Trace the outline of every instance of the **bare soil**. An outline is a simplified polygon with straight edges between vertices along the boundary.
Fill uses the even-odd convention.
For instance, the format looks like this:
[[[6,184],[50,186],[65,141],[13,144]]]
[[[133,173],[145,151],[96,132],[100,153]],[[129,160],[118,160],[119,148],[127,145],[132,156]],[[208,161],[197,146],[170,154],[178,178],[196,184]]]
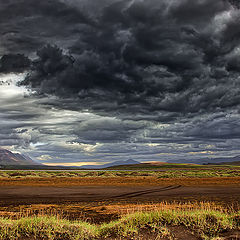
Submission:
[[[1,186],[0,191],[0,206],[6,205],[27,204],[45,204],[54,203],[58,204],[63,203],[69,203],[80,202],[85,203],[113,202],[157,202],[165,200],[180,200],[184,199],[195,200],[212,200],[228,202],[236,201],[240,201],[240,187],[234,186],[191,186],[173,185],[153,187],[139,186],[91,186],[66,186],[62,187],[54,186]]]
[[[122,215],[138,210],[150,211],[156,209],[158,204],[165,201],[170,203],[199,202],[211,202],[217,205],[228,207],[228,206],[239,209],[240,203],[240,178],[209,178],[201,179],[197,178],[187,179],[160,179],[151,177],[99,178],[92,177],[90,178],[68,178],[38,179],[34,178],[30,179],[0,179],[0,216],[10,216],[13,218],[18,218],[22,216],[29,216],[39,214],[56,214],[71,220],[79,220],[79,219],[98,224],[111,221],[117,219]],[[175,239],[187,239],[194,240],[200,238],[183,227],[179,226],[169,226],[169,230],[173,235]],[[146,229],[134,238],[137,239],[159,239],[155,233],[150,232]],[[223,239],[240,239],[240,232],[227,232],[222,235]]]
[[[72,220],[79,219],[88,220],[95,223],[108,222],[118,218],[120,213],[123,214],[129,213],[130,209],[135,209],[152,210],[156,208],[156,204],[164,201],[171,202],[193,202],[210,201],[225,207],[228,206],[239,208],[240,202],[240,188],[235,186],[184,186],[180,185],[156,186],[91,186],[66,186],[62,187],[56,186],[0,186],[0,216],[14,216],[22,212],[32,215],[41,213],[58,214]]]

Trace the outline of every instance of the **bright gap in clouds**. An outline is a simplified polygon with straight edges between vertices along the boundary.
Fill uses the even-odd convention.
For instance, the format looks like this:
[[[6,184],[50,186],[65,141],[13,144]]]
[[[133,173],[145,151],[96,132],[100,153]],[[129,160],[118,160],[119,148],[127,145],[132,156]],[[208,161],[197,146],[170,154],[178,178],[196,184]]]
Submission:
[[[172,0],[130,1],[106,0],[102,1],[90,0],[65,0],[35,1],[33,5],[31,0],[0,1],[0,11],[2,18],[0,24],[1,31],[7,34],[1,37],[0,54],[10,54],[14,57],[18,52],[29,58],[29,66],[16,69],[15,61],[0,69],[6,72],[30,70],[26,81],[21,83],[29,88],[16,86],[17,82],[25,78],[25,74],[0,74],[0,146],[28,154],[32,157],[44,163],[81,165],[85,163],[100,163],[131,158],[138,161],[199,160],[209,157],[240,156],[240,124],[239,119],[240,89],[239,36],[240,10],[237,1],[191,0],[182,1]],[[32,58],[37,59],[37,65],[32,62]]]
[[[27,73],[23,73],[19,74],[9,73],[11,74],[0,74],[0,98],[1,100],[5,99],[10,101],[14,99],[15,98],[21,98],[30,94],[30,89],[29,91],[26,87],[22,86],[21,87],[17,86],[17,83],[25,78]]]

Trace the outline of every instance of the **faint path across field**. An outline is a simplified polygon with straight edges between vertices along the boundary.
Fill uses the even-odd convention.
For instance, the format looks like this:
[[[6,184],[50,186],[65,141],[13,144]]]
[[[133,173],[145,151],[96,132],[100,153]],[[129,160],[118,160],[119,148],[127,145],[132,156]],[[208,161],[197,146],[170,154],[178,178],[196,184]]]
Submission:
[[[151,187],[139,186],[73,186],[56,187],[52,186],[48,187],[46,186],[42,187],[30,186],[1,186],[0,191],[0,206],[30,204],[46,204],[51,203],[56,204],[76,202],[81,203],[94,203],[110,201],[113,202],[123,201],[130,202],[144,202],[148,201],[157,202],[167,200],[179,200],[183,199],[198,200],[234,201],[240,201],[240,187],[224,186],[200,186],[202,187],[192,186],[170,185],[166,186]]]
[[[164,191],[167,191],[176,189],[181,187],[181,185],[177,185],[177,186],[172,185],[172,186],[163,187],[158,189],[150,189],[141,191],[137,191],[129,193],[121,194],[122,195],[113,196],[113,198],[127,198],[136,197],[148,194],[157,193]]]

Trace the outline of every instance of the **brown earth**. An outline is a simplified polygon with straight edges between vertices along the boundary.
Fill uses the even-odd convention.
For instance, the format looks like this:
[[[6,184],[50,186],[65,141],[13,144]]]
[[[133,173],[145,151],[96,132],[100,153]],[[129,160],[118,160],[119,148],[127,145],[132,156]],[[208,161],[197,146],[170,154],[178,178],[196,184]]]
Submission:
[[[201,238],[193,234],[190,230],[183,226],[167,226],[168,231],[169,229],[170,235],[171,236],[160,236],[158,232],[159,231],[153,231],[149,229],[148,230],[148,226],[143,226],[143,227],[139,233],[133,237],[129,237],[121,238],[117,237],[113,238],[113,237],[105,239],[108,240],[134,240],[173,240],[171,239],[178,240],[200,240]]]
[[[237,203],[240,204],[240,177],[186,178],[169,178],[143,177],[94,177],[74,178],[28,178],[10,179],[4,178],[0,179],[0,207],[39,204],[69,204],[76,203],[93,206],[114,204],[119,203],[158,203],[162,201],[210,201],[221,202],[222,204],[229,205]]]
[[[0,186],[57,186],[61,187],[70,186],[160,186],[171,185],[194,186],[227,186],[240,186],[240,177],[219,177],[199,178],[195,177],[181,178],[161,178],[149,176],[144,177],[139,177],[60,177],[62,178],[54,177],[49,177],[45,178],[41,177],[23,178],[0,178]]]
[[[236,187],[222,186],[206,186],[196,187],[176,185],[169,185],[167,186],[150,187],[142,186],[69,186],[62,187],[46,186],[2,186],[0,189],[0,203],[14,204],[15,203],[24,203],[28,204],[35,203],[51,203],[74,202],[95,202],[108,201],[115,202],[124,201],[128,202],[137,201],[141,202],[152,201],[186,199],[202,199],[206,198],[211,199],[225,198],[230,199],[240,197],[240,188]]]
[[[100,218],[107,213],[104,208],[107,206],[130,204],[141,204],[145,205],[150,204],[156,204],[165,201],[169,202],[210,201],[226,206],[235,205],[239,208],[240,200],[240,188],[236,186],[183,186],[181,185],[155,186],[93,186],[88,186],[9,186],[1,186],[0,191],[0,210],[9,211],[15,207],[19,208],[28,206],[32,207],[33,205],[40,204],[45,205],[49,204],[67,206],[73,209],[73,219],[75,214],[78,216],[77,212],[87,212],[87,215],[96,215],[100,214]],[[96,207],[100,207],[103,209],[96,214]],[[73,207],[74,203],[77,207]],[[116,211],[113,215],[117,214]]]
[[[184,207],[195,208],[203,202],[210,202],[211,206],[229,207],[239,209],[240,203],[240,178],[236,177],[220,178],[180,178],[162,179],[154,177],[119,177],[111,178],[92,177],[88,178],[38,178],[0,179],[0,216],[9,216],[14,219],[23,216],[28,216],[41,214],[57,215],[72,220],[80,219],[88,221],[92,223],[102,223],[117,219],[121,216],[125,214],[137,211],[150,211],[168,207],[171,208],[175,203],[186,204]],[[200,239],[195,236],[187,229],[181,229],[181,226],[169,226],[169,230],[173,233],[175,239]],[[159,239],[153,233],[145,231],[134,239]],[[239,232],[225,233],[222,237],[225,239],[239,239]],[[170,203],[169,207],[166,203]]]

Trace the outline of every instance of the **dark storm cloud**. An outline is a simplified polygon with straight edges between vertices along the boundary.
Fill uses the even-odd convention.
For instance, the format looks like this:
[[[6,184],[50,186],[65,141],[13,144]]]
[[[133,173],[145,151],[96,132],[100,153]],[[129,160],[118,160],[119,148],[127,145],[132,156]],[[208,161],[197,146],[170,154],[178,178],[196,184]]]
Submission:
[[[137,136],[137,132],[143,130],[147,125],[146,123],[138,121],[122,121],[117,119],[107,118],[98,119],[90,120],[83,122],[82,122],[76,126],[75,127],[74,134],[80,138],[76,141],[81,142],[87,141],[92,142],[108,142],[112,143],[115,142],[128,141],[128,143],[132,139]]]
[[[74,34],[77,34],[79,30],[76,26],[83,24],[92,22],[92,20],[86,18],[83,13],[80,12],[74,8],[66,5],[57,0],[40,1],[24,0],[11,0],[7,1],[1,1],[0,6],[0,17],[1,49],[5,53],[14,52],[29,53],[35,51],[48,42],[56,42],[58,38],[62,38],[62,41],[68,41],[70,35],[74,37]]]
[[[224,116],[207,117],[209,118],[198,122],[194,122],[194,125],[193,125],[188,129],[187,134],[189,136],[206,139],[212,138],[213,139],[238,139],[240,135],[240,130],[239,115],[235,115],[231,116],[227,115],[222,115]]]
[[[240,2],[237,0],[229,0],[229,1],[234,7],[239,8],[240,8]]]
[[[94,110],[107,110],[109,102],[113,103],[119,111],[135,112],[144,111],[148,113],[162,111],[186,113],[196,113],[200,111],[214,111],[238,106],[240,101],[239,97],[240,85],[238,75],[240,70],[239,59],[238,42],[240,35],[237,26],[239,15],[227,1],[215,1],[211,0],[199,1],[125,1],[109,2],[95,18],[95,25],[89,23],[82,17],[77,17],[85,26],[77,26],[75,17],[68,19],[68,11],[81,15],[81,10],[73,9],[66,5],[67,12],[62,17],[67,19],[63,28],[79,27],[79,39],[74,35],[72,44],[69,48],[69,54],[63,52],[55,46],[47,46],[38,51],[33,69],[24,83],[36,89],[41,93],[55,94],[61,97],[71,96],[79,99],[80,107],[90,108]],[[216,17],[228,11],[232,17],[224,23],[224,27],[216,21]],[[43,9],[40,13],[46,13],[46,7],[43,3]],[[55,17],[59,15],[52,10],[51,14]]]
[[[237,1],[228,0],[162,0],[110,0],[99,1],[89,0],[52,0],[46,1],[20,0],[11,0],[0,3],[0,31],[1,35],[0,54],[15,54],[22,53],[32,59],[31,69],[21,85],[35,91],[33,95],[39,100],[34,104],[35,109],[31,108],[31,97],[26,97],[27,108],[12,97],[7,102],[13,101],[8,119],[18,120],[24,124],[17,126],[8,126],[13,140],[26,145],[32,143],[44,142],[44,145],[36,145],[38,150],[46,155],[50,152],[55,156],[57,151],[70,160],[69,151],[90,153],[95,152],[99,158],[111,153],[121,154],[126,157],[129,153],[152,156],[162,152],[168,152],[176,154],[180,152],[204,152],[204,148],[210,151],[229,151],[233,154],[238,150],[240,133],[238,125],[240,97],[240,43],[240,12]],[[7,60],[5,72],[19,72],[14,61],[10,64]],[[83,117],[80,113],[84,110],[94,115]],[[28,68],[20,66],[21,71]],[[24,143],[18,139],[24,139]]]
[[[9,55],[4,55],[0,60],[0,73],[22,72],[27,70],[30,68],[31,62],[27,57],[22,54],[7,54]]]

